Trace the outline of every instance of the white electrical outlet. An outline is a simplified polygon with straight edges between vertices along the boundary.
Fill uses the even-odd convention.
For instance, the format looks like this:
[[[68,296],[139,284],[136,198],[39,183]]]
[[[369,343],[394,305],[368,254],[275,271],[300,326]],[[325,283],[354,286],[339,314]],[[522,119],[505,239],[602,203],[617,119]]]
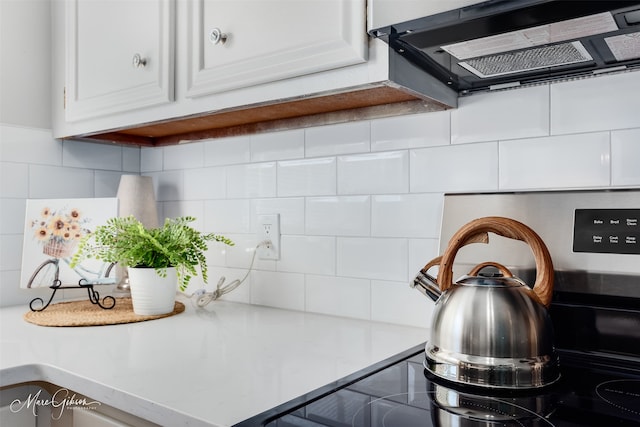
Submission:
[[[279,214],[265,214],[258,216],[258,238],[259,242],[269,241],[271,243],[261,245],[257,250],[258,259],[271,260],[277,260],[280,256],[280,218]]]

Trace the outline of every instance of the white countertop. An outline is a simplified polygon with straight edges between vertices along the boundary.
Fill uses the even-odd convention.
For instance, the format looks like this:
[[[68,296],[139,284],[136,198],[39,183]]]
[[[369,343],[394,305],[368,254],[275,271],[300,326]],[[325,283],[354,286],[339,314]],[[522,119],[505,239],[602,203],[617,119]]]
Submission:
[[[315,389],[425,341],[429,331],[425,329],[226,302],[216,301],[201,309],[194,309],[188,299],[181,299],[186,305],[186,312],[167,318],[131,324],[91,327],[44,327],[27,323],[22,317],[29,307],[0,308],[0,387],[27,381],[46,381],[88,396],[98,401],[162,425],[202,425],[229,426]]]

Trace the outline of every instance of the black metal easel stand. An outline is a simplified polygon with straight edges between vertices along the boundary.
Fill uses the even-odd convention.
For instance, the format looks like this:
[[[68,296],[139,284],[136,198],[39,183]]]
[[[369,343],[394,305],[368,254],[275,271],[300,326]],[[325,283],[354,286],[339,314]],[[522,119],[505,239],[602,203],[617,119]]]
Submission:
[[[111,296],[104,297],[101,303],[99,293],[93,288],[94,284],[88,282],[84,279],[80,279],[76,286],[62,286],[62,283],[58,278],[50,288],[54,290],[46,304],[45,305],[43,299],[38,297],[33,299],[29,304],[31,311],[37,312],[45,310],[51,303],[58,289],[87,289],[89,301],[103,309],[112,309],[116,303],[115,298]],[[36,310],[33,305],[38,301],[44,306]]]

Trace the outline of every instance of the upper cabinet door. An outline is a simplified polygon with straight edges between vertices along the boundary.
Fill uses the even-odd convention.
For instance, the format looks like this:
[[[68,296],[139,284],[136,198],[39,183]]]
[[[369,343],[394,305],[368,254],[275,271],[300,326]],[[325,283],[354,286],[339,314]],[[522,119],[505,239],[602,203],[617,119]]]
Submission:
[[[367,61],[366,0],[194,0],[189,2],[188,23],[189,39],[187,97],[195,97],[313,73]]]
[[[124,1],[102,0],[66,0],[66,86],[65,119],[69,122],[132,110],[174,101],[174,77],[175,5],[173,0],[132,0]]]

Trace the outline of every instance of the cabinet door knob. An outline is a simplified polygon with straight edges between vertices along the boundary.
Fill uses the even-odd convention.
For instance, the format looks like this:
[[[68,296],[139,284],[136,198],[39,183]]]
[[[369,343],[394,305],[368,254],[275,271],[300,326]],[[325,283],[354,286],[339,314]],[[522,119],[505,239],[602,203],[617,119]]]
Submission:
[[[146,58],[142,58],[140,54],[136,53],[133,57],[132,63],[135,68],[143,68],[145,67],[147,62]]]
[[[210,30],[209,35],[209,40],[212,44],[216,45],[219,44],[223,44],[226,42],[227,38],[227,34],[222,32],[219,28],[214,28]]]

